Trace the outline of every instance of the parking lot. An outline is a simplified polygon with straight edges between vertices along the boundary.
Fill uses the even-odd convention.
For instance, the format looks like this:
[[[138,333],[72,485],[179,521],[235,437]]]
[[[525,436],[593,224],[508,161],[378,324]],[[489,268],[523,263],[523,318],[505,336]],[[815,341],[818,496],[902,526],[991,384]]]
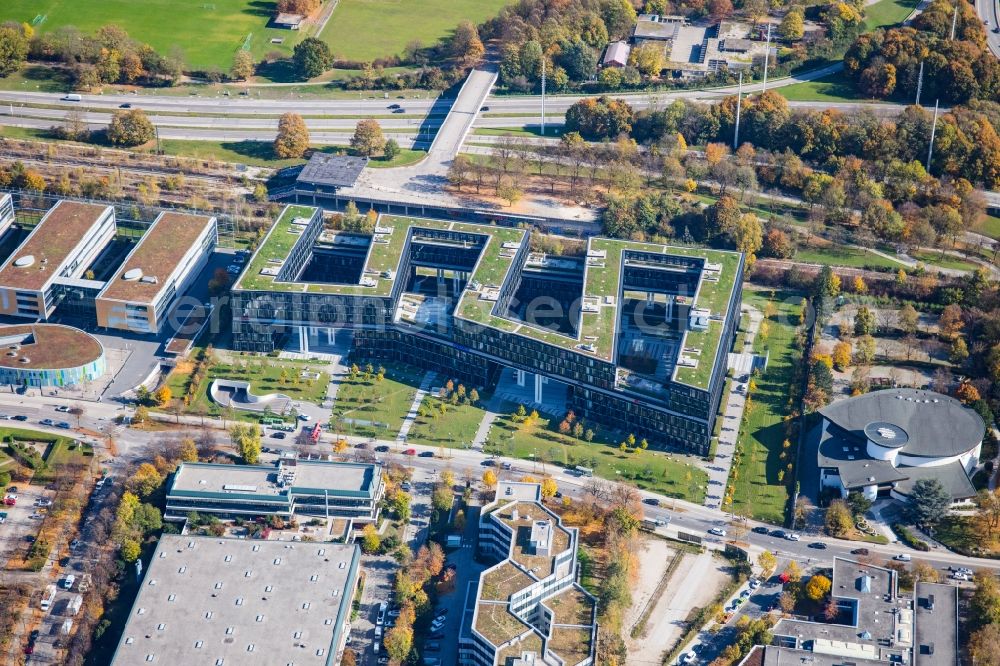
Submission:
[[[5,497],[9,494],[17,494],[16,505],[4,505],[0,510],[7,514],[3,524],[0,524],[0,556],[6,565],[9,559],[19,553],[23,553],[38,532],[44,512],[48,512],[48,507],[40,507],[36,503],[52,502],[55,494],[53,490],[48,490],[41,487],[15,483],[6,489],[17,488],[17,493],[5,493]]]

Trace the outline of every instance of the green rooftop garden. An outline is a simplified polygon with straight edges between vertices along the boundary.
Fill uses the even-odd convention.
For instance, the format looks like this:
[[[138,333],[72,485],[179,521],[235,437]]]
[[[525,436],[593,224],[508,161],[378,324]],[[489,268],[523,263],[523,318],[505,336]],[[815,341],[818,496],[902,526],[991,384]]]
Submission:
[[[707,390],[722,334],[722,323],[713,320],[706,331],[689,330],[686,334],[681,347],[701,349],[700,354],[681,351],[681,353],[697,360],[697,367],[677,366],[675,372],[675,381]]]
[[[302,206],[287,206],[251,259],[248,266],[235,286],[236,289],[257,290],[277,289],[288,290],[294,288],[301,291],[304,285],[295,285],[275,283],[272,276],[261,275],[261,270],[268,266],[269,259],[278,259],[284,262],[300,235],[289,233],[293,220],[300,217],[311,218],[316,209],[312,207]]]

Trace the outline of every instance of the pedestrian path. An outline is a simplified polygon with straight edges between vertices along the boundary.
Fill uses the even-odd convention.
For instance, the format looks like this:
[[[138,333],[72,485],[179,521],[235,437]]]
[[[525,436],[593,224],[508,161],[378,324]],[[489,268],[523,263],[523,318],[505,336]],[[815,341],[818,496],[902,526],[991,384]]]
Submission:
[[[486,442],[493,423],[500,415],[500,410],[504,402],[503,397],[498,394],[494,394],[485,406],[485,413],[480,423],[472,443],[472,448],[476,450],[482,450]]]
[[[414,397],[413,403],[405,417],[397,436],[397,441],[405,441],[418,413],[419,408],[424,398],[430,390],[436,377],[436,372],[430,371],[424,377]]]

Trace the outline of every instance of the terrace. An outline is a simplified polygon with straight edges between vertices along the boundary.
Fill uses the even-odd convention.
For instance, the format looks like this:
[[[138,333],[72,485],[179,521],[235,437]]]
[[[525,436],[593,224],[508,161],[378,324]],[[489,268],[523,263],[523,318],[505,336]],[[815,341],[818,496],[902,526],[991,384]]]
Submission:
[[[555,626],[552,630],[552,635],[547,644],[547,649],[560,657],[567,666],[575,666],[592,655],[591,641],[592,637],[592,627],[588,626],[584,627]]]
[[[576,587],[571,587],[546,600],[543,604],[554,612],[554,624],[575,625],[590,625],[594,618],[594,601]]]
[[[524,652],[533,653],[537,655],[541,655],[543,646],[541,638],[537,634],[533,632],[514,644],[505,648],[497,653],[497,663],[504,665],[509,664],[508,660],[519,659]]]
[[[534,583],[533,579],[507,560],[499,565],[485,573],[482,580],[482,586],[480,596],[483,601],[507,601],[512,594]]]
[[[495,646],[502,645],[528,632],[534,633],[533,629],[510,612],[506,602],[497,602],[479,601],[478,608],[476,626],[477,631]],[[538,652],[541,652],[541,642],[539,638]]]
[[[566,530],[559,526],[556,519],[538,504],[531,502],[518,502],[497,511],[494,516],[510,527],[514,534],[511,559],[541,579],[552,574],[555,556],[565,551],[570,546],[570,535]],[[537,555],[531,552],[529,541],[532,522],[537,521],[553,521],[552,545],[549,550],[550,555]],[[515,521],[513,512],[516,508],[517,518]]]

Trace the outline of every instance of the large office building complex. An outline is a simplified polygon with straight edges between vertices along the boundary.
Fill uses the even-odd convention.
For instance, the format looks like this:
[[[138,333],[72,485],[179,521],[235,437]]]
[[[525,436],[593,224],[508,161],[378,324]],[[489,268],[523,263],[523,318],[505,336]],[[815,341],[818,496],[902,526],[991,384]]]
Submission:
[[[136,332],[155,332],[159,330],[167,313],[178,295],[183,293],[200,272],[217,243],[217,225],[214,217],[166,212],[160,214],[152,226],[135,246],[115,275],[99,293],[96,300],[96,313],[99,326]]]
[[[291,341],[302,351],[334,341],[340,329],[352,329],[355,353],[362,358],[397,360],[432,369],[475,386],[493,387],[504,369],[513,369],[520,385],[534,388],[535,402],[543,403],[545,390],[553,381],[566,386],[566,406],[580,416],[648,439],[652,445],[668,444],[706,455],[724,382],[727,357],[738,323],[744,257],[738,253],[591,237],[580,256],[555,256],[532,252],[525,229],[437,220],[380,216],[371,236],[327,230],[319,208],[287,206],[250,261],[232,291],[234,347],[242,351],[269,352]]]
[[[52,324],[24,324],[9,326],[0,326],[0,384],[38,387],[78,385],[97,379],[106,373],[106,362],[103,346],[97,338],[83,331],[71,327]]]
[[[596,600],[577,583],[577,529],[563,526],[559,517],[543,506],[539,484],[501,482],[498,486],[496,500],[482,508],[479,529],[479,555],[498,562],[482,573],[474,588],[470,586],[459,642],[459,662],[464,666],[505,666],[512,664],[559,666],[589,666],[595,663],[596,645]]]
[[[192,512],[230,518],[276,515],[285,519],[301,516],[347,519],[357,523],[372,522],[377,519],[384,490],[380,465],[355,463],[302,460],[291,458],[272,465],[239,466],[205,463],[183,463],[177,468],[167,493],[165,518],[169,520],[183,520]]]
[[[337,666],[350,628],[351,605],[357,586],[361,552],[357,545],[251,540],[163,534],[149,564],[112,660],[112,666],[130,666],[200,664],[220,666],[262,665]]]

